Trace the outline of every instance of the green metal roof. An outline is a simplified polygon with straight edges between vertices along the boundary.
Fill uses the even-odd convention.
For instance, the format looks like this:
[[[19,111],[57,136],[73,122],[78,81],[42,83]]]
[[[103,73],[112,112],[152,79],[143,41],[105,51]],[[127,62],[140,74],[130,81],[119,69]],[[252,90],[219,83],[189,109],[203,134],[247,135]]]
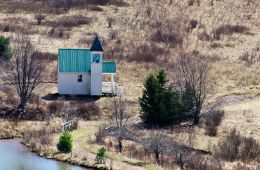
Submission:
[[[90,53],[90,49],[59,49],[59,62],[58,60],[59,68],[59,72],[90,72],[90,65],[91,61]]]
[[[63,49],[59,49],[58,56],[58,66],[59,72],[90,72],[91,70],[91,60],[90,49],[86,48],[76,49],[65,48]],[[116,73],[116,62],[114,61],[103,61],[102,70],[103,73]]]
[[[116,73],[116,62],[114,61],[105,61],[104,63],[103,61],[102,72],[105,73]]]

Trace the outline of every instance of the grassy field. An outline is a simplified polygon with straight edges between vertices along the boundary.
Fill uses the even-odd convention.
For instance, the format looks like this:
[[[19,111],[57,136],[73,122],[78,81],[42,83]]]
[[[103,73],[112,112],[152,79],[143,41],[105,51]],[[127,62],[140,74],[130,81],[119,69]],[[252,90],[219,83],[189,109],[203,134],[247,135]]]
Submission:
[[[0,34],[10,37],[13,44],[16,34],[21,33],[28,34],[35,48],[44,54],[48,53],[52,54],[53,58],[43,58],[49,62],[47,70],[49,76],[47,81],[56,81],[57,63],[57,53],[59,48],[67,48],[90,47],[95,32],[102,38],[105,59],[116,59],[118,63],[118,71],[116,77],[117,83],[123,86],[125,92],[124,97],[132,113],[131,128],[139,125],[140,121],[139,116],[138,99],[142,93],[143,81],[149,73],[161,69],[166,69],[170,79],[172,81],[173,64],[178,56],[184,53],[198,52],[206,56],[212,68],[210,74],[215,86],[205,104],[213,104],[223,99],[227,96],[240,95],[254,95],[259,93],[260,85],[259,68],[260,54],[260,1],[231,0],[227,1],[221,0],[167,0],[163,2],[154,0],[147,1],[139,0],[130,0],[123,4],[117,3],[97,5],[91,5],[87,4],[79,5],[75,3],[70,10],[64,12],[63,7],[56,9],[50,0],[29,0],[18,2],[14,0],[0,0]],[[216,144],[227,135],[230,129],[235,128],[244,136],[252,137],[260,143],[259,114],[259,97],[231,103],[222,107],[225,112],[223,119],[217,130],[217,134],[214,138],[206,135],[203,125],[194,128],[192,136],[185,128],[180,131],[174,129],[163,129],[162,132],[174,137],[178,143],[184,144],[196,149],[211,152]],[[95,103],[102,109],[102,117],[97,121],[80,121],[78,129],[72,132],[74,140],[75,152],[82,160],[86,159],[93,163],[96,152],[100,145],[91,143],[95,137],[95,133],[100,125],[111,123],[109,117],[111,113],[111,98],[102,98]],[[156,165],[148,164],[143,165],[144,160],[131,158],[126,154],[122,155],[111,149],[110,156],[114,161],[114,167],[121,169],[160,169]],[[27,125],[35,123],[26,121],[26,125],[13,125],[3,120],[1,129],[11,129],[1,133],[1,137],[7,134],[16,133],[10,136],[21,136]],[[36,91],[42,96],[56,91],[56,84],[46,84]],[[237,169],[236,161],[232,163],[226,161],[223,169]],[[148,129],[136,128],[137,133],[145,135],[149,133]],[[38,26],[36,17],[41,14],[45,17]],[[0,99],[6,100],[9,95],[1,92]],[[257,166],[256,162],[246,163],[253,168]],[[55,151],[55,141],[49,146]],[[58,133],[54,133],[54,141],[58,139]],[[49,101],[43,101],[45,110]],[[131,142],[125,141],[126,145],[130,146]],[[5,105],[12,105],[12,101],[10,103]]]

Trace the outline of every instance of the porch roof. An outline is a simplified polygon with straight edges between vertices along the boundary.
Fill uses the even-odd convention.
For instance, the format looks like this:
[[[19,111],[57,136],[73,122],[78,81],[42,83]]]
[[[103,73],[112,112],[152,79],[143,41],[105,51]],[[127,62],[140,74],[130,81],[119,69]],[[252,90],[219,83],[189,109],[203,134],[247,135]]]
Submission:
[[[112,74],[116,73],[116,61],[103,61],[102,69],[102,73],[107,74]]]

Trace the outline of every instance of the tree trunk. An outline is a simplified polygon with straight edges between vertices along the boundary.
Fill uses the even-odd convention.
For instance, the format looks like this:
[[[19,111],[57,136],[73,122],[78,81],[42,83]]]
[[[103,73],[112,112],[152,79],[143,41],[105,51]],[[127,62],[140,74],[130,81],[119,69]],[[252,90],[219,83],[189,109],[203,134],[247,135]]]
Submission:
[[[195,114],[193,122],[195,126],[196,125],[199,123],[199,117],[200,116],[196,115]]]
[[[200,115],[200,109],[196,108],[195,112],[194,113],[193,121],[194,125],[197,125],[199,123]]]
[[[20,104],[18,105],[18,109],[19,113],[21,113],[25,112],[26,104],[27,101],[25,99],[21,98],[20,100]]]
[[[118,138],[118,148],[120,153],[122,153],[122,147],[123,149],[122,143],[122,139],[120,138]]]
[[[154,154],[155,152],[155,156],[156,162],[159,166],[160,164],[160,157],[159,152],[155,151]]]

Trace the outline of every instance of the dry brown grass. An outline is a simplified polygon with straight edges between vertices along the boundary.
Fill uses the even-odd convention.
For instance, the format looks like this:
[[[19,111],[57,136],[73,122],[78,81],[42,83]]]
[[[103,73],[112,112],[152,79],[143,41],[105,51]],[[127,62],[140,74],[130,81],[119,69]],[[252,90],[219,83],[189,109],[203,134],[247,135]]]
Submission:
[[[216,84],[216,88],[212,92],[212,103],[218,97],[232,93],[258,93],[260,84],[258,56],[253,54],[259,54],[255,49],[259,46],[260,30],[258,16],[260,5],[258,1],[252,1],[244,2],[243,0],[215,1],[196,1],[167,1],[163,3],[153,0],[148,2],[140,0],[134,1],[128,1],[128,6],[115,5],[111,6],[88,6],[74,6],[66,13],[67,17],[79,16],[91,18],[92,22],[83,24],[73,23],[69,28],[59,27],[64,24],[59,22],[63,15],[54,14],[55,10],[49,7],[49,1],[38,0],[33,4],[27,0],[24,4],[13,1],[2,0],[0,6],[1,10],[0,21],[1,33],[7,36],[11,36],[18,32],[22,32],[30,34],[33,42],[40,51],[57,54],[57,48],[68,47],[90,47],[93,32],[98,32],[103,40],[105,48],[105,59],[118,59],[118,70],[117,79],[124,87],[127,100],[133,103],[135,122],[139,122],[138,113],[138,98],[142,91],[143,80],[149,72],[168,67],[168,63],[174,61],[179,52],[184,50],[188,52],[195,50],[210,57],[213,68],[211,74]],[[219,127],[217,136],[212,138],[205,136],[203,128],[196,128],[192,144],[194,148],[210,151],[208,141],[214,144],[217,139],[225,134],[235,125],[239,126],[241,134],[250,134],[259,141],[257,105],[258,99],[252,103],[247,103],[226,108],[228,111]],[[252,34],[248,35],[240,31],[219,31],[219,40],[214,40],[214,30],[224,25],[238,25],[247,27]],[[171,25],[168,21],[176,21],[176,17],[181,25],[176,24],[181,30],[183,41],[176,46],[171,44],[172,39],[176,43],[176,34],[180,35],[180,30]],[[179,142],[189,143],[189,133],[185,131],[180,133],[172,132]],[[47,19],[37,26],[34,16],[39,13],[40,7],[45,13]],[[110,107],[105,99],[100,99],[98,103],[104,112],[109,112]],[[49,68],[51,72],[55,72],[56,62],[55,57],[51,56]],[[3,32],[4,27],[9,24],[9,32]],[[150,41],[154,34],[158,36],[156,41]],[[46,91],[53,91],[56,89],[48,86]],[[108,17],[112,17],[114,22],[108,23]],[[243,109],[253,109],[244,114]],[[65,13],[62,7],[57,13]],[[95,135],[93,128],[90,134]],[[8,102],[12,104],[12,97]],[[16,20],[11,18],[22,17]],[[171,29],[166,29],[169,24]],[[54,73],[52,77],[57,77]],[[24,21],[25,25],[20,23]],[[240,32],[234,34],[231,32]]]

